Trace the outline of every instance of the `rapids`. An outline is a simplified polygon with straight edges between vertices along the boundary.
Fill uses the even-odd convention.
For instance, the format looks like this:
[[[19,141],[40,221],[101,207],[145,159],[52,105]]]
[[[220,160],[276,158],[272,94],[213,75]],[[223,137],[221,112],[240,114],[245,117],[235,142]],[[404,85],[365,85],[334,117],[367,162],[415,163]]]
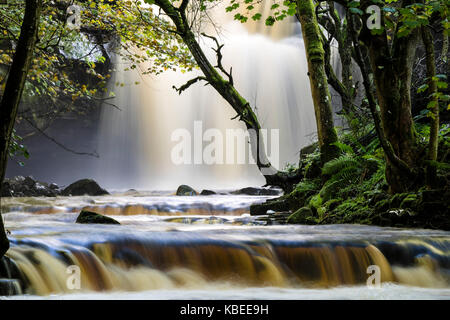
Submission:
[[[306,226],[302,225],[264,225],[263,221],[248,214],[249,204],[264,201],[269,197],[230,195],[179,197],[164,193],[136,193],[132,195],[116,194],[101,197],[47,198],[1,198],[6,227],[10,232],[11,248],[6,255],[13,261],[9,268],[21,284],[21,294],[9,298],[94,299],[284,299],[379,299],[450,298],[450,233],[445,231],[400,229],[353,225]],[[87,225],[74,223],[81,208],[86,208],[115,217],[122,225]],[[368,265],[380,266],[381,284],[379,288],[366,286]],[[75,265],[80,269],[81,289],[73,289],[68,284],[68,267]]]

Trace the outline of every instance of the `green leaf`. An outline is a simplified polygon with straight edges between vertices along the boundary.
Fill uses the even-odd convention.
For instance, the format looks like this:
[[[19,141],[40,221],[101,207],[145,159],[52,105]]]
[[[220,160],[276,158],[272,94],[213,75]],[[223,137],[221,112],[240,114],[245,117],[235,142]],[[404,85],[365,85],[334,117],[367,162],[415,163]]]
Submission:
[[[255,22],[256,21],[260,20],[262,15],[259,13],[257,13],[253,15],[252,18]]]
[[[273,26],[274,22],[275,24],[275,20],[272,16],[268,16],[270,17],[267,17],[265,21],[265,25],[269,26]]]
[[[417,93],[425,92],[428,88],[429,86],[428,84],[424,84],[422,85],[417,89]]]

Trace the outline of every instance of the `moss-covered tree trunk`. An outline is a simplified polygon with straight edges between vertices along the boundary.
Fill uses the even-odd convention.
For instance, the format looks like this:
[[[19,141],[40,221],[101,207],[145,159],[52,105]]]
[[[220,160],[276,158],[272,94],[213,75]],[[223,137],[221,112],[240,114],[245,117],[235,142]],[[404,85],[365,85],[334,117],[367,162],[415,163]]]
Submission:
[[[2,183],[4,178],[7,164],[9,144],[17,113],[27,75],[31,62],[36,41],[42,4],[42,0],[26,0],[25,14],[21,28],[21,32],[11,66],[9,71],[0,105],[0,128],[1,132],[0,139],[0,171],[0,193]],[[9,243],[5,231],[3,221],[0,214],[0,257],[2,257],[9,247]]]
[[[334,144],[338,139],[334,124],[331,101],[331,97],[328,86],[327,76],[325,70],[325,53],[322,42],[322,39],[315,13],[315,6],[313,0],[297,0],[297,12],[302,28],[302,32],[308,64],[309,75],[314,106],[322,164],[338,156],[339,150]]]

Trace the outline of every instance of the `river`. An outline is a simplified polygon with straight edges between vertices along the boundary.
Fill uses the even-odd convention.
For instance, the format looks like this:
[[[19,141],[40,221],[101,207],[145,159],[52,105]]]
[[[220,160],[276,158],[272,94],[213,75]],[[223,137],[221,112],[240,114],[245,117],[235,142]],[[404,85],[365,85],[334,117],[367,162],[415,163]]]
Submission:
[[[224,195],[181,197],[165,192],[130,192],[98,197],[2,198],[2,209],[11,244],[7,256],[14,261],[20,275],[20,294],[1,299],[301,299],[450,299],[450,232],[436,230],[404,229],[356,225],[327,225],[319,226],[266,224],[264,220],[248,215],[250,204],[264,201],[271,197],[236,195]],[[110,216],[122,225],[76,224],[75,220],[83,207]],[[366,280],[373,274],[368,267],[376,265],[381,282],[377,287],[375,277],[369,286]],[[77,274],[70,266],[78,268],[79,280],[73,279]],[[78,282],[79,288],[70,285]]]

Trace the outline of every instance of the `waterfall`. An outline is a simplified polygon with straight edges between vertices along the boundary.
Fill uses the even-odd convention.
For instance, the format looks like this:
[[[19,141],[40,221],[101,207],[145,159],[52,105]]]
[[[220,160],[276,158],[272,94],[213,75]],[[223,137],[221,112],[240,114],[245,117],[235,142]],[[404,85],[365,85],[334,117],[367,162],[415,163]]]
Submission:
[[[165,289],[179,289],[227,290],[249,287],[308,288],[327,288],[341,286],[366,285],[368,265],[377,265],[380,269],[380,281],[423,287],[446,288],[449,283],[445,254],[432,254],[436,248],[430,240],[403,243],[395,242],[385,242],[381,244],[354,241],[329,243],[276,241],[247,243],[243,242],[203,239],[200,235],[171,237],[161,234],[158,239],[126,238],[105,242],[92,243],[85,247],[67,243],[56,248],[39,242],[27,241],[16,247],[17,240],[7,254],[9,272],[17,275],[21,286],[17,291],[37,295],[61,294],[74,292],[68,284],[67,267],[74,266],[81,271],[80,286],[81,292],[104,291],[137,291]],[[391,251],[402,252],[401,260],[394,265],[390,255]],[[417,255],[422,250],[428,253]]]
[[[171,159],[171,151],[176,144],[170,137],[176,129],[186,128],[193,135],[194,121],[201,121],[203,132],[210,128],[218,129],[224,138],[224,155],[228,147],[225,143],[226,129],[246,128],[237,119],[231,120],[235,115],[234,111],[213,88],[199,84],[194,85],[180,95],[172,89],[172,85],[179,86],[199,73],[185,74],[169,71],[157,76],[142,75],[138,70],[124,71],[129,64],[118,56],[113,83],[119,82],[124,84],[113,89],[117,97],[111,102],[123,110],[106,105],[102,109],[98,149],[101,159],[97,174],[100,184],[108,188],[173,189],[183,183],[199,188],[233,188],[264,184],[264,179],[254,164],[192,164],[175,165]],[[315,120],[307,69],[307,64],[299,24],[292,18],[277,24],[272,28],[264,26],[264,22],[249,22],[245,24],[232,20],[234,15],[226,12],[222,6],[214,10],[214,19],[221,28],[220,40],[223,44],[223,63],[226,69],[233,67],[233,77],[236,88],[252,105],[264,129],[279,129],[279,170],[287,164],[298,164],[300,148],[313,141],[315,130]],[[214,45],[208,39],[201,39],[201,44],[211,60],[215,65],[215,54],[210,48]]]

